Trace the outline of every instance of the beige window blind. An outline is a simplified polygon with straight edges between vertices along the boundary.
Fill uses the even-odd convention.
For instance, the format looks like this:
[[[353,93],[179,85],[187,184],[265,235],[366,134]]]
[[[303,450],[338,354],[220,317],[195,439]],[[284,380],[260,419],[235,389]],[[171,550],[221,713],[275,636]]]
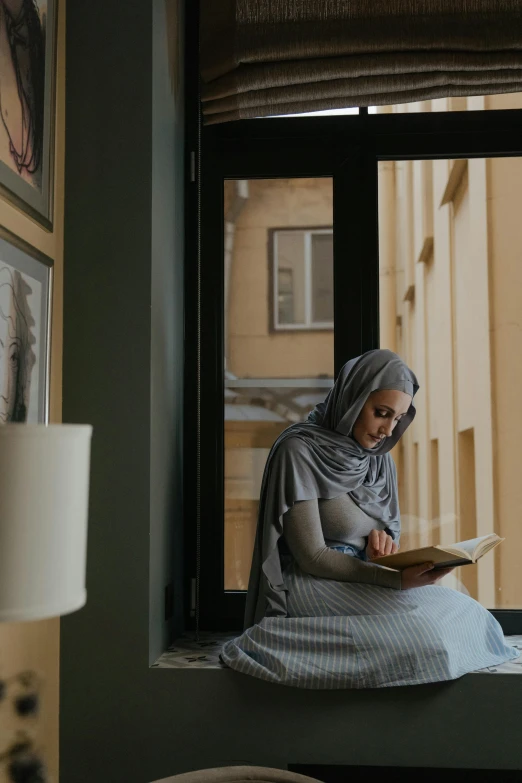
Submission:
[[[396,104],[443,97],[481,95],[522,91],[522,0],[201,0],[200,40],[203,112],[207,123],[357,106]]]

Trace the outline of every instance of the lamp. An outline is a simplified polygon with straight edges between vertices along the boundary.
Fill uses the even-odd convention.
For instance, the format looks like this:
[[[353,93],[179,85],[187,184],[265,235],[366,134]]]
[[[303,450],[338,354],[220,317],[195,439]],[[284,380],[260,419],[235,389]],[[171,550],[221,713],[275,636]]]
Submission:
[[[7,424],[0,427],[0,621],[16,622],[46,618],[72,612],[83,606],[86,600],[85,581],[90,447],[92,428],[87,425],[41,425]]]
[[[48,618],[73,612],[83,606],[86,600],[85,582],[90,452],[92,429],[91,425],[57,425],[5,424],[0,427],[0,622],[18,622]],[[23,732],[4,752],[0,747],[0,760],[8,760],[11,780],[38,781],[46,780],[43,765],[34,753],[32,739]],[[36,712],[39,700],[35,692],[38,677],[30,672],[23,672],[16,677],[18,696],[14,706],[20,716]],[[0,682],[0,700],[6,692],[8,683]]]

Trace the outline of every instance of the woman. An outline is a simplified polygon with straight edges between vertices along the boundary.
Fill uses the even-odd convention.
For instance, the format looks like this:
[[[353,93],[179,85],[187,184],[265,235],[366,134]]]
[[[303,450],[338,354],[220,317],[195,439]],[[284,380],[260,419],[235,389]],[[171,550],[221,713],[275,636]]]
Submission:
[[[220,656],[229,667],[265,680],[305,688],[356,688],[416,684],[453,679],[466,673],[517,658],[518,651],[506,645],[501,628],[491,614],[470,597],[437,584],[451,569],[434,571],[430,563],[397,572],[372,564],[371,558],[396,551],[401,536],[396,471],[390,452],[413,420],[415,411],[412,400],[419,387],[414,375],[395,353],[377,349],[347,363],[328,396],[310,415],[307,422],[291,426],[278,439],[267,460],[261,493],[259,519],[247,600],[244,634],[225,645]]]

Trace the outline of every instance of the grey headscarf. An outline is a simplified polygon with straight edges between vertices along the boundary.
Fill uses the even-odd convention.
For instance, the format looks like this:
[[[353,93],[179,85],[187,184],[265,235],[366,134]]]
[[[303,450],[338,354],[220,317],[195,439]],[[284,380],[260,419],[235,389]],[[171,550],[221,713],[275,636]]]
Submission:
[[[400,534],[400,519],[395,465],[389,451],[394,447],[415,417],[414,404],[395,427],[392,435],[376,448],[368,449],[361,446],[352,436],[353,427],[369,395],[374,391],[387,389],[403,391],[413,398],[418,389],[417,378],[396,354],[387,350],[374,350],[348,362],[342,369],[326,400],[312,411],[306,422],[295,424],[284,431],[273,446],[266,463],[261,490],[258,524],[246,604],[245,627],[250,627],[265,616],[287,616],[286,597],[278,544],[283,532],[283,516],[296,502],[318,498],[329,499],[348,493],[358,506],[370,516],[384,523],[389,534],[398,542]]]

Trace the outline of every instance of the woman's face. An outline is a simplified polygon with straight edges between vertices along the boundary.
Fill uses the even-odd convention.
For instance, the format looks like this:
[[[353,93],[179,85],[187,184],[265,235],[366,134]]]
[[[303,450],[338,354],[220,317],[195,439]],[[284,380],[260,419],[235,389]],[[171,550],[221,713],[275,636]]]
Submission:
[[[367,449],[376,448],[387,437],[391,436],[396,425],[408,411],[412,401],[411,396],[401,391],[391,390],[380,390],[370,394],[353,428],[352,436],[362,447]]]

